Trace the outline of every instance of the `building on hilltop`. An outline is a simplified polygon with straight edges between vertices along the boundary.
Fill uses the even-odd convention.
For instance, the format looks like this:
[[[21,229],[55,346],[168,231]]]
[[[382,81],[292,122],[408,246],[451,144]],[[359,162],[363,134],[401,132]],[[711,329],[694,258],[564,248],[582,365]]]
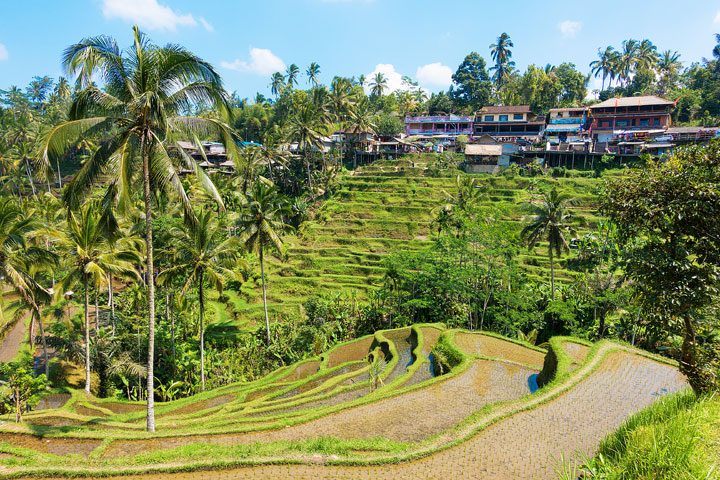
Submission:
[[[476,114],[473,131],[476,136],[486,134],[505,143],[510,143],[522,140],[534,143],[539,141],[544,124],[544,119],[539,119],[531,111],[528,105],[520,106],[485,106]]]
[[[544,135],[547,142],[549,142],[551,147],[566,145],[570,145],[578,143],[584,144],[588,138],[589,116],[587,107],[572,107],[570,108],[556,108],[550,109],[547,118],[547,124],[544,130]]]
[[[612,142],[643,142],[655,136],[664,134],[671,125],[671,111],[674,106],[674,102],[655,96],[640,96],[638,97],[630,97],[612,98],[597,104],[590,106],[592,118],[591,128],[592,136],[597,144],[606,144]]]
[[[455,137],[459,135],[466,135],[471,136],[473,133],[473,116],[464,116],[449,114],[450,115],[405,116],[405,133],[409,136],[418,136],[437,137],[441,138],[448,137]]]
[[[462,166],[467,173],[492,173],[497,171],[500,167],[500,161],[503,154],[503,146],[499,144],[485,143],[480,144],[469,144],[464,148],[465,159]]]

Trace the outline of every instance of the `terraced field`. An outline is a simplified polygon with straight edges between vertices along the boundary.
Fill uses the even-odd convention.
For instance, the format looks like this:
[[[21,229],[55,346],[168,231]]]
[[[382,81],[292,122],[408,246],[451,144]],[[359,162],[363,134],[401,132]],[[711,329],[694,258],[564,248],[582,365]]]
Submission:
[[[419,325],[381,332],[340,345],[319,356],[280,369],[255,382],[234,384],[187,399],[157,405],[158,431],[153,436],[144,432],[143,404],[88,398],[81,392],[49,399],[45,409],[27,415],[25,424],[0,423],[0,478],[48,478],[115,476],[140,479],[265,478],[433,478],[554,478],[562,460],[578,462],[582,455],[592,454],[604,436],[617,428],[625,418],[661,396],[687,387],[674,364],[630,347],[606,341],[595,344],[563,337],[551,339],[548,351],[489,333],[447,330],[437,325]],[[444,375],[434,376],[432,352],[438,342],[455,352],[456,359]],[[384,367],[377,382],[371,377],[370,362],[382,360]],[[543,387],[533,392],[537,376],[544,377]]]
[[[369,292],[380,285],[384,274],[383,259],[390,252],[418,250],[430,244],[433,234],[431,223],[437,214],[437,208],[447,202],[448,195],[456,193],[456,176],[466,174],[454,168],[439,171],[427,168],[434,155],[420,155],[404,161],[383,161],[342,174],[335,194],[320,207],[313,221],[306,222],[298,234],[287,238],[287,261],[271,260],[268,289],[270,311],[294,316],[310,296],[326,293],[335,294],[341,292],[355,295],[360,299],[366,298]],[[527,216],[526,204],[531,197],[543,184],[554,184],[577,200],[572,209],[577,219],[578,232],[582,234],[597,223],[596,193],[603,180],[591,178],[519,178],[507,179],[501,176],[476,175],[490,184],[490,190],[481,203],[498,207],[506,220],[520,229]],[[229,311],[239,319],[252,322],[261,318],[262,308],[259,278],[245,283],[240,294],[230,293]],[[549,277],[549,263],[545,246],[541,244],[533,251],[523,251],[519,260],[529,275],[546,281]],[[555,275],[561,281],[568,281],[573,274],[564,268],[562,259]]]

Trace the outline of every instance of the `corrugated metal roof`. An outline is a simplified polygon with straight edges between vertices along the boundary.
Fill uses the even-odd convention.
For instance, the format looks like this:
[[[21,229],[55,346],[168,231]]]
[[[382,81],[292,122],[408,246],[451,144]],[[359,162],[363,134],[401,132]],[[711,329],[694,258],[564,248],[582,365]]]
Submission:
[[[502,145],[473,144],[467,144],[465,150],[465,155],[490,156],[498,156],[502,155]]]
[[[611,98],[597,104],[590,106],[590,109],[610,108],[621,107],[641,106],[660,105],[672,105],[674,102],[652,95],[650,96],[624,97]]]
[[[482,108],[479,113],[482,114],[493,114],[516,113],[530,113],[531,111],[529,105],[522,105],[518,106],[486,106]]]

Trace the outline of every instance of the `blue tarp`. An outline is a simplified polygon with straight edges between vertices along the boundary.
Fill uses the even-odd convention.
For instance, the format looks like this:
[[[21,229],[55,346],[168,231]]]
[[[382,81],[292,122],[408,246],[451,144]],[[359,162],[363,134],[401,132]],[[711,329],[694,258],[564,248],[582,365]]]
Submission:
[[[582,129],[582,125],[576,124],[572,125],[548,125],[545,130],[546,133],[569,133],[580,132]]]

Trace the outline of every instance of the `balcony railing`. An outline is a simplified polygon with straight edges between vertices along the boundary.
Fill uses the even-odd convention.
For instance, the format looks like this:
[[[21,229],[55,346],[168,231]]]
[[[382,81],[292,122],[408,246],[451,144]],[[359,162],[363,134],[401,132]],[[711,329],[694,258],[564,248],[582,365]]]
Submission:
[[[406,133],[409,135],[461,135],[459,134],[472,135],[474,130],[471,128],[465,128],[463,129],[450,129],[446,130],[426,129],[406,129]]]
[[[475,117],[471,116],[443,115],[445,116],[414,116],[416,117],[407,116],[405,119],[405,123],[454,123],[458,122],[465,123],[472,123]]]

